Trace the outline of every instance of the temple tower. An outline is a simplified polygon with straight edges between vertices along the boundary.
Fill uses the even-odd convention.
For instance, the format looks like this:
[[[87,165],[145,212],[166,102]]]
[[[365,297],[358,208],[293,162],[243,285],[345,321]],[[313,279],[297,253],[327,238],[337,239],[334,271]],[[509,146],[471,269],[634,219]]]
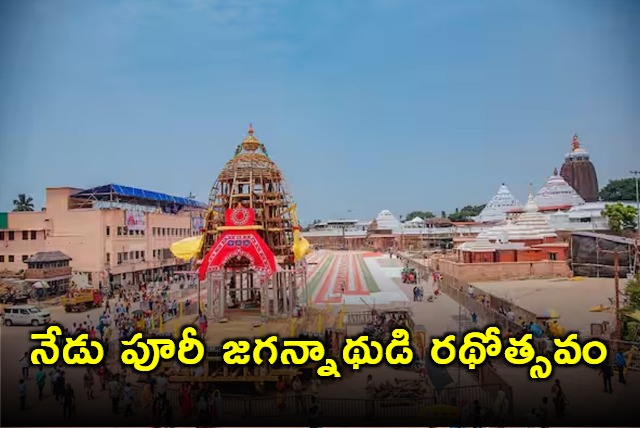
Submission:
[[[236,148],[234,156],[225,164],[211,190],[209,201],[210,212],[205,220],[205,238],[201,254],[205,254],[214,243],[219,233],[219,228],[225,224],[225,210],[235,208],[240,204],[255,211],[255,224],[261,228],[258,233],[274,253],[279,263],[283,263],[292,254],[293,228],[291,211],[292,199],[287,191],[283,175],[278,167],[270,158],[264,145],[255,137],[253,128],[250,124],[246,137]]]
[[[599,191],[596,170],[590,159],[589,153],[581,147],[577,134],[573,136],[571,152],[565,155],[565,161],[560,170],[560,174],[564,179],[582,198],[586,202],[594,202],[598,200]]]

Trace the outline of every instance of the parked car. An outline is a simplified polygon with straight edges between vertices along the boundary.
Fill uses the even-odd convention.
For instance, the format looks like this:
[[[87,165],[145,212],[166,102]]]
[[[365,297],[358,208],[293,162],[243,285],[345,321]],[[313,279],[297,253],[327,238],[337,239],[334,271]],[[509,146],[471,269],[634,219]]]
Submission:
[[[13,306],[6,306],[4,312],[4,323],[6,326],[19,325],[28,325],[37,326],[49,324],[51,321],[51,315],[49,311],[44,311],[33,305],[17,305]]]

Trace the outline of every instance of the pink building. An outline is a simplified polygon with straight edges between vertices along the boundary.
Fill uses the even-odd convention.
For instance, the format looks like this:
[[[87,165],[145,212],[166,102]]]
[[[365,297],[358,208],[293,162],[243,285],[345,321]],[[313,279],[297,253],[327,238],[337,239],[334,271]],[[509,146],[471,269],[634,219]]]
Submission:
[[[107,185],[85,190],[66,187],[46,189],[46,200],[44,212],[8,212],[6,224],[0,228],[0,270],[20,271],[27,268],[25,261],[33,254],[44,251],[60,251],[70,256],[76,283],[85,280],[96,288],[101,283],[107,286],[108,280],[115,285],[145,281],[189,267],[184,261],[174,258],[169,249],[172,242],[200,233],[205,205],[191,199],[117,185]]]

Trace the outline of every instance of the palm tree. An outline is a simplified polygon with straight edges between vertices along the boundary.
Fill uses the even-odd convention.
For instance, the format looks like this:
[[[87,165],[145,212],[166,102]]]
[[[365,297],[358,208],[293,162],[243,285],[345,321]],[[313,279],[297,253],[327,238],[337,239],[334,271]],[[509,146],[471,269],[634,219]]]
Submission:
[[[33,199],[25,194],[19,194],[17,199],[13,200],[14,207],[13,211],[34,211]]]

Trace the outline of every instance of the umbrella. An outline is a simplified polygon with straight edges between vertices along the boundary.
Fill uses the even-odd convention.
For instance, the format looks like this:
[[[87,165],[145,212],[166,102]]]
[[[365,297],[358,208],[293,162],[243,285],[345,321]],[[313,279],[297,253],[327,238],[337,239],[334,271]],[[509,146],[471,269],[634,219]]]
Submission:
[[[33,287],[37,289],[43,289],[41,288],[47,289],[51,288],[50,287],[46,281],[38,281],[33,284]]]
[[[548,319],[555,319],[560,318],[560,317],[559,313],[555,310],[551,309],[549,309],[545,311],[537,318]]]
[[[533,335],[538,338],[543,336],[543,331],[541,327],[537,324],[532,324],[530,327],[530,329]]]
[[[589,311],[592,312],[603,312],[608,311],[612,309],[613,308],[609,306],[605,306],[601,304],[591,308]]]
[[[638,310],[632,313],[627,314],[625,315],[635,320],[640,321],[640,310]]]

